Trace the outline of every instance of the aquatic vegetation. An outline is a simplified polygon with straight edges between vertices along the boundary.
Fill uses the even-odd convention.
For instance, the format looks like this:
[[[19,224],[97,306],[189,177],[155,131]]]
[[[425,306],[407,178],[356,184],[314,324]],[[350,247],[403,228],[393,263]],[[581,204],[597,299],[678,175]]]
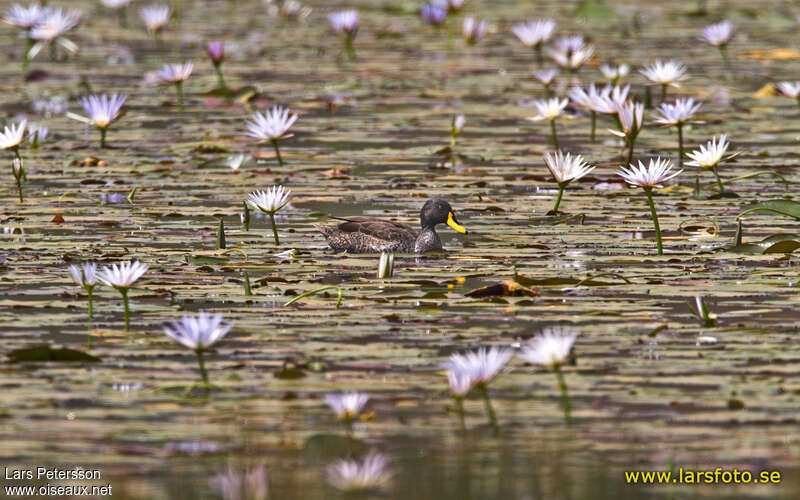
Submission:
[[[197,316],[182,316],[180,320],[167,323],[163,325],[163,332],[176,342],[195,352],[201,377],[205,386],[209,385],[208,376],[204,362],[204,352],[213,345],[222,339],[234,327],[234,322],[223,324],[223,318],[221,314],[212,315],[201,311]]]
[[[23,200],[22,181],[26,176],[23,162],[21,158],[13,158],[12,163],[12,172],[15,179],[16,186],[18,192],[19,202],[22,204]]]
[[[567,385],[561,367],[568,359],[578,335],[576,332],[559,328],[544,329],[541,334],[533,338],[521,348],[518,357],[532,364],[541,365],[553,370],[556,374],[562,398],[562,404],[567,424],[571,423],[569,398]]]
[[[551,39],[555,31],[556,25],[554,20],[545,18],[516,24],[512,27],[512,32],[525,46],[534,48],[538,64],[543,64],[543,45]]]
[[[613,114],[617,113],[618,107],[610,97],[611,87],[608,86],[600,91],[592,82],[586,92],[580,87],[574,87],[568,94],[569,99],[577,105],[589,111],[591,115],[590,139],[594,143],[596,139],[596,123],[597,113],[606,114]]]
[[[776,89],[783,95],[797,100],[798,107],[800,107],[800,82],[780,82],[776,84]]]
[[[554,45],[548,52],[549,55],[554,62],[571,73],[575,73],[586,63],[593,57],[595,51],[594,46],[585,44],[582,36],[574,36],[557,39]]]
[[[278,145],[278,139],[293,137],[286,134],[289,129],[299,117],[296,113],[290,113],[290,109],[279,106],[275,106],[263,113],[257,112],[251,115],[250,121],[245,122],[247,129],[246,135],[256,139],[260,142],[270,142],[273,146],[278,162],[281,167],[284,163]]]
[[[629,65],[622,63],[617,66],[613,66],[608,64],[604,64],[600,66],[600,70],[604,78],[612,84],[614,85],[618,85],[622,79],[629,74],[630,70]]]
[[[663,183],[679,175],[683,171],[672,172],[673,166],[670,161],[659,157],[654,160],[652,158],[646,167],[640,160],[638,166],[629,163],[629,168],[621,167],[616,173],[623,178],[624,181],[632,186],[639,187],[643,189],[647,197],[656,234],[658,254],[663,256],[663,251],[660,227],[653,199],[652,192],[654,188],[661,188]]]
[[[370,399],[368,395],[360,392],[346,392],[337,394],[327,394],[323,400],[334,413],[337,419],[342,421],[348,425],[359,418],[363,412],[364,408]]]
[[[354,41],[359,28],[359,18],[357,10],[336,11],[328,16],[329,22],[333,30],[343,35],[346,55],[350,60],[355,60]]]
[[[465,41],[469,45],[473,45],[480,41],[485,36],[487,29],[487,23],[483,20],[478,20],[470,16],[465,18],[462,24],[462,35]]]
[[[700,145],[699,149],[688,153],[687,156],[692,160],[686,165],[707,169],[711,169],[717,180],[720,192],[724,192],[724,187],[718,172],[718,166],[726,153],[729,146],[727,139],[727,135],[723,134],[718,138],[714,137],[704,145]],[[734,156],[732,155],[727,158]]]
[[[455,149],[457,139],[462,132],[465,125],[465,119],[464,115],[456,115],[451,119],[450,134],[451,138],[450,147]]]
[[[31,149],[38,149],[41,143],[45,141],[48,135],[49,131],[48,127],[43,126],[35,124],[29,124],[28,129],[28,141],[30,144]]]
[[[657,60],[653,63],[640,70],[640,73],[647,78],[650,82],[661,86],[662,90],[660,102],[664,102],[667,94],[667,87],[672,86],[679,87],[679,82],[688,78],[686,66],[676,61],[670,60],[665,62]]]
[[[580,179],[592,171],[596,167],[591,167],[586,163],[581,155],[572,155],[568,153],[565,154],[558,150],[555,154],[546,153],[544,157],[546,166],[557,183],[559,187],[559,192],[551,213],[557,214],[558,210],[565,188],[570,182]]]
[[[617,118],[619,130],[615,130],[609,129],[609,132],[624,139],[628,149],[627,162],[629,165],[633,160],[633,153],[635,142],[643,127],[644,117],[644,105],[640,103],[636,103],[629,101],[618,106],[617,111]]]
[[[731,40],[734,34],[734,29],[733,24],[726,20],[721,22],[704,27],[699,37],[700,40],[712,46],[716,46],[719,50],[727,69],[731,69],[730,59],[727,53],[727,47]]]
[[[26,45],[24,49],[22,61],[22,70],[25,71],[30,59],[29,53],[34,43],[34,40],[31,33],[34,27],[39,24],[50,11],[49,7],[43,6],[37,3],[33,3],[26,6],[18,4],[14,4],[7,9],[3,15],[3,21],[18,28],[22,31],[26,41]]]
[[[382,252],[379,261],[377,275],[377,279],[387,279],[393,277],[394,263],[394,253]]]
[[[257,466],[248,468],[241,470],[234,469],[231,465],[224,473],[217,474],[213,482],[214,486],[220,491],[224,500],[265,500],[269,498],[268,475],[266,469],[262,464]]]
[[[106,147],[106,136],[108,128],[116,121],[123,116],[122,107],[125,103],[128,96],[124,94],[115,94],[109,96],[105,94],[97,95],[92,95],[82,98],[80,102],[85,111],[90,116],[86,117],[69,112],[67,114],[68,117],[82,122],[90,126],[94,126],[99,130],[101,135],[100,144],[101,149]]]
[[[25,133],[27,129],[27,121],[23,120],[17,123],[13,123],[9,126],[5,126],[3,132],[0,132],[0,149],[9,150],[14,154],[16,158],[21,160],[21,156],[19,152],[19,148],[24,141]]]
[[[170,6],[161,4],[151,4],[140,9],[139,13],[141,19],[144,23],[148,32],[153,36],[157,44],[161,45],[161,33],[168,25],[172,14],[172,10]]]
[[[219,86],[226,96],[230,96],[230,91],[225,82],[221,69],[221,65],[224,60],[224,41],[214,41],[206,44],[206,51],[215,69],[218,78]]]
[[[512,358],[514,353],[512,349],[494,346],[488,349],[484,348],[464,354],[453,354],[442,366],[448,373],[448,381],[457,381],[460,388],[468,384],[470,388],[467,393],[476,390],[480,393],[484,401],[486,413],[491,426],[496,429],[498,428],[497,420],[488,391],[488,384],[497,377]]]
[[[548,69],[544,70],[533,71],[533,75],[542,85],[545,91],[545,97],[550,98],[552,95],[551,86],[556,77],[558,76],[559,72],[557,69]]]
[[[81,13],[78,11],[66,11],[60,8],[55,9],[47,9],[30,31],[30,37],[35,42],[30,48],[26,55],[27,60],[32,59],[46,46],[50,47],[51,55],[51,59],[55,59],[57,54],[57,47],[61,47],[69,53],[76,53],[79,47],[65,36],[68,33],[78,24],[81,18]]]
[[[674,104],[662,103],[657,110],[660,114],[654,118],[655,122],[665,126],[675,126],[677,130],[679,147],[678,163],[679,169],[683,162],[683,126],[690,121],[695,113],[699,110],[702,105],[701,103],[695,103],[694,99],[690,98],[678,98]]]
[[[93,293],[94,289],[98,283],[97,274],[97,264],[92,262],[87,262],[80,265],[70,265],[68,269],[74,282],[79,286],[81,286],[87,292],[88,310],[88,316],[91,320],[93,317]]]
[[[269,216],[273,232],[275,244],[276,246],[280,245],[275,218],[275,214],[281,209],[289,203],[291,191],[281,186],[273,186],[264,191],[257,191],[250,193],[247,203],[251,206],[258,209]]]
[[[175,85],[179,112],[184,112],[184,105],[183,84],[191,75],[194,69],[194,64],[190,61],[182,64],[166,64],[157,70],[155,74],[162,83]]]
[[[561,114],[563,110],[568,104],[568,99],[552,98],[551,99],[539,100],[534,101],[533,104],[537,111],[537,115],[536,115],[527,119],[534,121],[546,120],[550,121],[553,144],[555,149],[559,149],[559,145],[557,135],[555,121]]]
[[[106,266],[97,274],[97,278],[107,285],[117,290],[121,295],[123,299],[124,310],[125,328],[126,333],[130,331],[130,312],[128,294],[130,289],[148,269],[148,266],[138,261],[128,261],[118,264],[114,264],[110,267]]]
[[[337,489],[347,492],[363,492],[378,489],[386,485],[392,477],[388,469],[389,461],[385,455],[375,452],[371,452],[361,461],[351,459],[347,460],[341,459],[326,467],[328,482]]]

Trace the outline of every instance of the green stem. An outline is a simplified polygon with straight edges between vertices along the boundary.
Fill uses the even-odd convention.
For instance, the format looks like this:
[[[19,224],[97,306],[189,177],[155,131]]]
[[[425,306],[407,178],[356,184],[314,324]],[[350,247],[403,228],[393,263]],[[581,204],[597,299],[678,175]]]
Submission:
[[[118,14],[118,19],[120,27],[124,27],[123,28],[127,27],[127,17],[126,13],[127,9],[123,7],[117,10]]]
[[[283,166],[285,164],[284,163],[281,156],[278,145],[278,140],[276,139],[271,139],[276,155],[277,161],[278,159],[279,166]]]
[[[544,60],[543,59],[543,54],[542,45],[543,44],[539,43],[534,46],[534,47],[536,54],[536,58],[538,66],[539,65],[543,65]]]
[[[128,295],[128,288],[120,288],[119,290],[122,295],[123,299],[124,309],[125,329],[126,333],[130,331],[130,313]]]
[[[663,251],[661,235],[659,223],[658,218],[655,207],[652,194],[652,187],[646,187],[644,189],[647,196],[650,209],[656,234],[658,253],[658,255],[663,255]]]
[[[555,120],[553,119],[554,120],[550,120],[552,136],[553,141],[555,149],[559,149],[559,146],[557,136]]]
[[[222,89],[226,97],[226,98],[230,98],[230,91],[227,86],[225,82],[223,74],[219,62],[214,64],[216,74],[217,74],[220,89]]]
[[[280,245],[279,240],[276,224],[275,220],[275,216],[274,212],[268,212],[270,219],[274,237],[275,245],[278,246]]]
[[[562,406],[564,413],[565,421],[568,426],[571,425],[571,411],[567,387],[563,373],[558,365],[555,367],[555,371],[558,381],[559,387],[561,394]]]
[[[545,92],[545,97],[547,98],[551,98],[552,96],[552,92],[550,84],[545,84],[543,85]]]
[[[727,52],[726,46],[724,45],[720,45],[719,48],[721,54],[723,59],[726,71],[730,74],[734,73],[733,72],[731,61]]]
[[[567,184],[568,183],[559,183],[559,192],[552,211],[554,214],[558,214],[558,209],[560,205],[565,188]]]
[[[346,34],[345,37],[345,51],[347,59],[351,61],[355,61],[356,57],[353,41],[353,36]]]
[[[678,135],[679,146],[678,167],[682,169],[682,163],[684,154],[683,149],[683,123],[677,123]]]
[[[660,103],[663,103],[665,100],[667,93],[667,89],[668,85],[664,84],[662,86],[662,92],[661,96]]]
[[[179,112],[183,113],[184,109],[183,86],[182,82],[178,81],[180,82],[176,82],[176,89],[178,102]]]
[[[203,349],[198,349],[195,351],[197,356],[200,374],[203,382],[207,389],[209,384],[207,371],[206,371],[204,362]]]
[[[89,286],[91,287],[86,287],[86,289],[88,296],[88,315],[89,319],[93,319],[93,286]]]
[[[105,127],[101,127],[99,128],[100,132],[100,146],[102,149],[106,148],[106,138],[107,128]]]
[[[34,43],[32,38],[30,35],[30,30],[26,30],[26,42],[25,51],[23,55],[22,64],[22,71],[24,72],[27,68],[29,64],[30,60],[29,55],[31,49]]]
[[[716,165],[712,167],[712,170],[716,178],[720,191],[720,193],[724,192],[724,189],[723,184],[719,175],[717,165]]]
[[[465,413],[463,401],[463,396],[453,396],[456,404],[459,417],[460,426],[462,431],[466,431]]]
[[[337,301],[335,306],[338,310],[342,301],[342,297],[343,293],[341,287],[335,285],[331,285],[316,289],[305,292],[286,302],[283,306],[287,306],[292,304],[308,296],[324,291],[331,289],[336,289],[338,293]]]
[[[484,401],[485,410],[491,426],[496,434],[499,429],[495,412],[494,410],[485,384],[480,384],[478,388]]]
[[[596,140],[596,113],[595,111],[591,111],[591,141],[593,144]]]
[[[627,163],[625,164],[630,165],[632,162],[633,158],[634,144],[635,142],[633,138],[629,138],[628,141],[628,145],[629,149],[628,152]]]
[[[23,194],[21,180],[21,176],[16,178],[16,185],[18,192],[19,202],[22,203],[23,201]]]

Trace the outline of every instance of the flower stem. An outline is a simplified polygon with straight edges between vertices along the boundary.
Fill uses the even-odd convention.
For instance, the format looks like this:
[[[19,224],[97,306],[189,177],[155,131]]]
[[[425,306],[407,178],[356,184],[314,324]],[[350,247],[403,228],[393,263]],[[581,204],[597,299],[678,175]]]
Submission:
[[[460,425],[462,431],[466,431],[465,414],[463,400],[463,396],[452,396],[456,404],[459,417]]]
[[[273,145],[279,165],[279,166],[283,166],[284,164],[280,153],[277,139],[272,139],[271,141]]]
[[[555,149],[560,149],[559,146],[557,136],[555,120],[550,120],[552,136],[553,141]]]
[[[724,192],[724,189],[723,184],[719,175],[717,165],[711,168],[716,178],[720,191],[720,193]]]
[[[634,144],[635,142],[633,138],[629,138],[628,141],[628,148],[627,165],[630,165],[633,159]]]
[[[196,352],[199,368],[202,380],[206,387],[207,388],[209,384],[207,371],[206,371],[204,362],[203,349],[197,349]]]
[[[683,153],[683,123],[677,123],[678,136],[679,148],[678,163],[678,167],[682,169],[682,163],[684,154]]]
[[[571,412],[567,386],[565,380],[564,374],[561,370],[560,366],[556,366],[555,371],[558,381],[559,387],[561,394],[562,404],[563,412],[564,410],[565,421],[568,426],[572,424],[570,412]]]
[[[539,43],[534,46],[534,47],[536,54],[536,56],[537,64],[541,66],[543,63],[543,56],[542,45],[543,44]]]
[[[553,208],[552,211],[555,214],[557,214],[564,191],[567,184],[565,183],[559,183],[559,192]]]
[[[345,35],[345,52],[348,60],[354,61],[356,58],[353,41],[353,37],[350,35]]]
[[[125,331],[128,332],[130,331],[130,313],[128,295],[128,288],[120,288],[119,290],[122,295],[124,307]]]
[[[221,66],[218,62],[217,64],[213,64],[218,78],[220,90],[221,88],[224,94],[225,94],[226,98],[230,98],[230,91],[227,86],[225,82],[223,74],[221,70]]]
[[[596,113],[595,111],[591,111],[591,136],[590,134],[591,141],[593,144],[596,140]]]
[[[22,203],[23,201],[23,194],[21,180],[21,176],[20,176],[16,178],[16,185],[18,192],[19,202]]]
[[[31,49],[34,43],[29,30],[26,30],[26,42],[25,51],[23,55],[22,64],[22,71],[24,72],[27,68],[29,64],[30,60],[29,55]]]
[[[656,234],[658,253],[658,255],[663,255],[663,251],[661,235],[659,223],[658,218],[655,207],[652,194],[652,187],[644,188],[644,189],[647,196],[650,209]]]
[[[176,89],[178,102],[179,112],[183,113],[184,109],[183,86],[182,82],[178,81],[180,82],[176,82]]]
[[[102,127],[98,130],[100,130],[100,146],[102,149],[106,148],[106,137],[107,129],[106,127]]]
[[[663,84],[662,87],[662,91],[661,96],[660,103],[663,103],[665,100],[667,93],[667,89],[668,85],[667,84]]]
[[[479,390],[484,401],[485,410],[491,426],[496,433],[499,429],[496,416],[485,384],[480,384]]]
[[[93,319],[93,286],[91,287],[87,287],[86,289],[88,296],[88,315],[89,319]]]
[[[268,212],[269,215],[273,232],[275,244],[277,246],[279,246],[279,240],[275,219],[275,213],[273,212]]]

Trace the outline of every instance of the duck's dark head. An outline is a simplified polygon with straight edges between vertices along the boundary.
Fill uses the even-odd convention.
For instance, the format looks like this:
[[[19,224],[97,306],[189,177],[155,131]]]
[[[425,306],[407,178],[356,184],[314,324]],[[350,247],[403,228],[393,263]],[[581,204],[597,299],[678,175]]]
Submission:
[[[428,200],[421,209],[420,218],[422,228],[432,228],[439,224],[446,224],[456,231],[463,234],[467,234],[468,230],[459,224],[456,218],[455,212],[448,202],[439,198],[434,198]]]

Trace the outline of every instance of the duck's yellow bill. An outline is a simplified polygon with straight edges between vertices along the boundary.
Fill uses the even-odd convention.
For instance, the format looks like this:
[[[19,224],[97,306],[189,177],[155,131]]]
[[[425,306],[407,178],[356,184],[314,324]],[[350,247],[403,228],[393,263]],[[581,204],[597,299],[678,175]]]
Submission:
[[[467,229],[457,223],[454,217],[452,212],[449,212],[446,224],[456,231],[463,234],[467,234],[468,233]]]

